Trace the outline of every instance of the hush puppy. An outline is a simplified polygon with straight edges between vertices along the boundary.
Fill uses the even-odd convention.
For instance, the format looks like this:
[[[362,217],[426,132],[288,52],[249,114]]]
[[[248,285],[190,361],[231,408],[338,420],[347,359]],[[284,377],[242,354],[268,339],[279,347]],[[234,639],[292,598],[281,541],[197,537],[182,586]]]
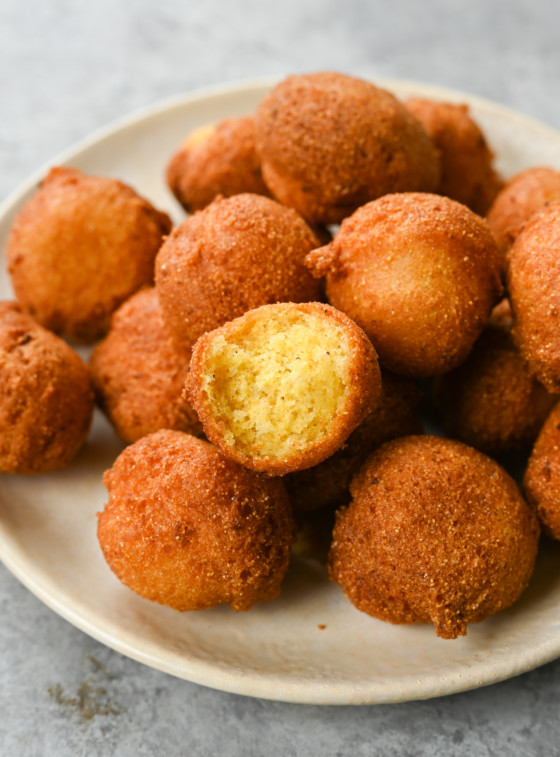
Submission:
[[[86,175],[75,169],[61,167],[52,169],[42,183],[39,190],[26,204],[15,219],[8,242],[8,264],[16,297],[28,312],[44,326],[77,342],[91,343],[108,331],[112,312],[136,290],[152,282],[154,259],[163,238],[171,229],[171,221],[167,215],[158,211],[127,186],[116,180]]]
[[[8,473],[35,474],[69,466],[88,435],[93,407],[93,396],[87,369],[79,356],[62,340],[39,325],[14,302],[0,302],[0,373],[2,384],[0,395],[0,471]]]
[[[305,262],[316,276],[326,275],[326,293],[330,303],[346,313],[362,327],[375,345],[382,366],[395,373],[414,378],[425,378],[447,372],[465,359],[482,330],[501,291],[499,258],[494,240],[485,222],[465,206],[442,196],[423,193],[400,193],[383,197],[364,206],[343,222],[332,243],[311,252]]]
[[[264,179],[274,196],[286,205],[294,208],[311,223],[337,224],[360,206],[384,194],[402,191],[436,191],[439,182],[440,168],[436,150],[417,118],[390,93],[363,80],[337,73],[321,72],[287,77],[261,101],[256,113],[257,148],[260,154]]]
[[[557,404],[551,411],[542,428],[533,448],[524,477],[523,483],[524,489],[528,502],[535,508],[544,532],[553,539],[560,540],[560,404]]]
[[[331,578],[340,584],[350,600],[359,610],[392,623],[433,622],[438,636],[450,639],[465,635],[467,624],[477,622],[511,605],[527,586],[534,567],[540,529],[536,516],[523,500],[515,483],[497,463],[466,445],[444,438],[428,436],[411,436],[388,442],[373,453],[351,484],[353,502],[338,513],[329,560]]]
[[[346,316],[328,305],[317,303],[281,303],[257,308],[201,337],[194,346],[187,383],[190,399],[203,425],[206,436],[227,456],[247,467],[274,475],[281,475],[317,464],[334,453],[366,416],[380,392],[381,380],[375,350],[361,329]]]
[[[136,293],[114,313],[108,336],[95,347],[90,359],[90,372],[98,403],[113,425],[118,435],[127,442],[133,442],[142,437],[163,428],[181,430],[197,436],[203,431],[194,411],[183,395],[183,388],[188,368],[188,358],[177,346],[162,318],[155,288],[148,288]]]
[[[205,609],[227,603],[235,610],[248,610],[257,603],[277,598],[288,564],[294,529],[290,507],[282,482],[261,477],[226,459],[210,444],[178,431],[162,430],[142,438],[124,450],[104,477],[110,500],[98,517],[98,539],[108,565],[124,584],[143,597],[181,611]]]
[[[268,198],[252,194],[241,194],[227,199],[217,199],[206,208],[183,222],[166,240],[156,258],[156,284],[164,317],[178,342],[190,347],[200,335],[260,305],[282,301],[310,301],[319,299],[320,288],[304,265],[305,254],[318,245],[316,237],[297,213]]]

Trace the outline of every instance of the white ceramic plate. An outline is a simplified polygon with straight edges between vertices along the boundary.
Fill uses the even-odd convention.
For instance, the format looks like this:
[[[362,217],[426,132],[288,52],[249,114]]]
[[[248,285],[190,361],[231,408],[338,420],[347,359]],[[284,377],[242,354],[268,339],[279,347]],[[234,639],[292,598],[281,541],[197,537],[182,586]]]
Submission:
[[[392,626],[355,611],[337,586],[328,582],[325,569],[313,560],[295,560],[286,579],[281,598],[238,615],[228,608],[182,614],[139,598],[119,583],[107,567],[96,542],[96,512],[102,509],[107,496],[100,479],[122,447],[104,420],[98,416],[88,443],[69,470],[36,477],[0,476],[0,555],[6,566],[37,596],[60,615],[99,641],[141,662],[184,679],[227,691],[284,701],[329,704],[353,704],[403,701],[438,696],[484,685],[527,671],[560,655],[560,565],[557,548],[548,544],[540,555],[532,585],[514,607],[468,629],[468,637],[452,641],[437,639],[431,625]],[[97,134],[53,162],[74,165],[86,171],[121,178],[179,220],[183,215],[164,185],[163,172],[166,162],[188,132],[201,125],[228,116],[251,112],[272,82],[264,82],[195,94],[157,107]],[[532,165],[547,164],[560,168],[560,134],[510,111],[467,96],[421,85],[383,80],[382,84],[402,98],[414,94],[431,98],[469,102],[498,156],[498,167],[507,175]],[[0,298],[12,296],[5,268],[5,245],[11,219],[45,173],[41,169],[0,208]]]

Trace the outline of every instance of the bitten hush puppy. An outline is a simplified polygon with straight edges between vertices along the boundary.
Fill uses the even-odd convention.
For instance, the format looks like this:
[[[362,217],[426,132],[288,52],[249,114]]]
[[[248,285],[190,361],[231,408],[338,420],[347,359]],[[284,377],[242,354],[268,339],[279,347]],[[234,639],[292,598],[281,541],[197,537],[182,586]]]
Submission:
[[[260,305],[282,301],[312,301],[320,298],[320,287],[304,265],[305,254],[318,245],[316,237],[297,213],[268,198],[251,194],[241,194],[227,199],[217,199],[206,208],[183,222],[167,239],[156,258],[156,284],[164,317],[178,341],[190,347],[200,335]]]
[[[155,288],[147,288],[135,294],[114,313],[108,336],[95,347],[90,359],[90,374],[99,405],[106,414],[120,437],[129,443],[162,428],[174,429],[200,435],[202,430],[198,418],[183,394],[183,388],[188,368],[188,360],[183,351],[178,348],[162,318]]]
[[[315,465],[334,453],[368,413],[380,392],[381,379],[374,348],[361,329],[347,317],[328,305],[317,303],[282,303],[258,308],[201,337],[194,347],[186,389],[208,437],[225,455],[254,470],[280,475]]]
[[[523,486],[528,502],[535,508],[545,533],[556,540],[560,540],[560,404],[557,404],[550,413],[541,430],[533,448],[524,477]]]
[[[98,539],[107,563],[120,580],[140,596],[182,611],[204,609],[227,603],[235,610],[249,610],[254,604],[276,598],[288,564],[294,529],[290,507],[282,482],[261,477],[224,458],[211,444],[177,431],[163,430],[143,438],[125,449],[105,475],[104,482],[109,492],[109,502],[98,516]]]
[[[391,94],[365,81],[338,73],[322,72],[287,77],[261,101],[255,116],[258,150],[260,154],[264,179],[274,196],[284,204],[294,208],[311,223],[338,223],[360,206],[384,194],[402,191],[436,191],[439,182],[440,168],[437,153],[421,124],[411,112]]]
[[[421,378],[445,373],[464,360],[481,332],[501,291],[499,258],[494,240],[485,222],[465,206],[442,196],[420,193],[400,193],[383,197],[362,207],[342,223],[340,230],[331,244],[313,251],[306,257],[306,263],[315,276],[326,275],[326,290],[329,303],[346,313],[362,327],[375,345],[382,366],[400,375]]]
[[[129,187],[113,179],[85,175],[76,169],[53,168],[42,183],[39,190],[26,204],[15,219],[8,242],[9,271],[17,298],[28,312],[44,326],[73,340],[88,343],[93,342],[108,330],[112,312],[134,292],[142,286],[152,283],[154,259],[163,238],[171,229],[171,222],[167,215],[156,210]]]
[[[352,503],[338,513],[329,560],[331,578],[340,584],[351,602],[360,610],[380,619],[398,624],[432,622],[441,638],[455,638],[466,634],[467,624],[480,621],[514,603],[528,584],[535,562],[539,533],[536,515],[523,500],[515,483],[497,463],[466,445],[441,437],[413,436],[391,441],[375,451],[351,483]]]
[[[205,127],[194,132],[172,158],[167,169],[167,182],[176,198],[187,211],[191,212],[202,209],[219,195],[226,197],[242,193],[270,195],[262,177],[260,162],[255,145],[255,132],[254,117],[229,118],[217,124]]]
[[[0,472],[26,474],[41,473],[65,467],[70,464],[85,440],[89,431],[93,407],[93,392],[90,386],[88,372],[80,357],[62,340],[36,323],[16,303],[2,302],[0,306],[0,374],[2,383],[0,397]]]

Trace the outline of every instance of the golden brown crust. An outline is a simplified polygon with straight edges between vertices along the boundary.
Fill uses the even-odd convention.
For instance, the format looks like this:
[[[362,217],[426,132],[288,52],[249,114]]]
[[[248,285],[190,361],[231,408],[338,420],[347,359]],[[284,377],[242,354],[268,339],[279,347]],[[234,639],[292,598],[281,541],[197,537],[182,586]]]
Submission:
[[[109,502],[98,516],[98,540],[108,564],[122,582],[143,597],[180,610],[197,610],[228,603],[234,610],[248,610],[256,603],[277,598],[287,566],[294,533],[294,525],[287,496],[281,481],[261,477],[226,459],[208,443],[177,431],[163,430],[143,438],[125,449],[105,475],[104,482],[109,492]]]
[[[257,148],[260,154],[264,179],[275,197],[285,204],[296,209],[311,223],[337,223],[367,202],[389,192],[408,191],[435,191],[439,181],[439,162],[435,149],[418,120],[390,93],[360,79],[336,73],[322,72],[287,77],[261,101],[256,113]]]
[[[178,341],[189,346],[202,334],[213,329],[253,308],[272,302],[314,300],[319,298],[320,288],[303,263],[305,255],[317,245],[317,239],[297,213],[268,198],[250,194],[241,194],[227,199],[217,199],[204,210],[189,218],[175,230],[162,247],[156,259],[156,285],[165,319]]]
[[[546,420],[534,445],[523,480],[523,486],[528,502],[535,508],[540,521],[546,534],[555,539],[560,540],[560,404],[556,404]]]
[[[513,336],[532,373],[553,393],[560,393],[560,201],[550,204],[534,215],[516,239],[509,255],[507,284],[514,317]]]
[[[186,388],[189,397],[202,423],[206,435],[225,455],[251,469],[274,475],[282,475],[318,464],[335,452],[367,415],[381,390],[381,378],[375,350],[363,331],[343,313],[328,305],[320,303],[280,303],[255,309],[211,332],[204,334],[194,346]],[[265,323],[273,316],[282,317],[285,313],[288,317],[294,313],[309,314],[323,325],[336,324],[343,329],[347,354],[343,404],[339,406],[337,414],[329,420],[328,427],[318,439],[307,445],[294,437],[284,454],[272,456],[259,451],[257,442],[253,449],[248,449],[229,437],[230,428],[226,417],[217,414],[206,387],[211,378],[208,373],[209,358],[215,344],[220,340],[227,341],[243,333],[250,334],[254,324]],[[315,367],[309,364],[308,370],[311,374]],[[302,413],[308,409],[302,407]]]
[[[86,175],[75,169],[59,167],[51,170],[42,183],[38,192],[27,202],[14,221],[8,244],[9,271],[17,298],[28,312],[44,326],[73,340],[90,343],[108,331],[112,312],[136,290],[152,282],[154,259],[163,237],[171,228],[171,222],[167,215],[156,210],[129,187],[112,179]]]
[[[2,385],[0,400],[0,471],[8,473],[41,473],[65,467],[71,463],[88,434],[93,407],[93,396],[87,369],[78,355],[63,341],[40,326],[21,310],[19,304],[3,301],[0,305],[0,373]]]
[[[93,351],[89,364],[91,377],[99,405],[107,415],[119,436],[126,441],[133,442],[142,437],[163,428],[180,430],[197,436],[202,433],[202,427],[192,407],[182,395],[188,368],[188,359],[175,342],[163,321],[155,288],[147,288],[135,294],[114,313],[109,334]]]
[[[480,128],[471,116],[467,105],[438,102],[411,97],[405,104],[422,124],[439,152],[441,165],[441,179],[438,192],[466,205],[476,213],[484,216],[504,182],[493,167],[493,155]]]
[[[497,463],[462,443],[437,437],[404,437],[383,445],[372,455],[351,483],[353,503],[339,511],[329,560],[332,579],[338,582],[354,605],[370,615],[394,623],[434,622],[438,637],[451,638],[466,634],[467,623],[478,622],[513,603],[527,586],[535,562],[539,532],[536,516],[523,500],[515,483]]]
[[[446,372],[464,360],[482,330],[501,291],[499,258],[493,238],[484,220],[464,206],[445,197],[423,193],[400,193],[383,197],[362,207],[342,223],[340,230],[330,245],[313,251],[306,257],[306,263],[315,275],[327,277],[327,296],[330,303],[345,312],[361,326],[375,345],[382,365],[395,373],[411,377],[428,377]]]
[[[196,140],[193,145],[188,140],[172,158],[167,168],[167,182],[171,190],[184,209],[190,212],[203,209],[219,195],[227,197],[242,193],[270,195],[262,177],[260,162],[255,145],[255,131],[254,118],[250,116],[226,119],[215,125],[201,141]]]

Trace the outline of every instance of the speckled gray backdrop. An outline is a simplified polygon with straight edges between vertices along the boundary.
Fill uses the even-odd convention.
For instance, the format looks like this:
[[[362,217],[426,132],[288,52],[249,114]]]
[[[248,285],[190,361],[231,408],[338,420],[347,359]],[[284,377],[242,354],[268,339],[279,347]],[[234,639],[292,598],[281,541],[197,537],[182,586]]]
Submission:
[[[423,1],[309,0],[260,1],[97,0],[93,3],[67,0],[0,0],[0,200],[42,163],[93,130],[153,102],[206,85],[298,71],[326,69],[422,81],[463,90],[499,101],[560,129],[560,53],[557,3],[552,0],[427,0]],[[48,610],[0,566],[0,756],[5,757],[175,755],[322,755],[384,755],[560,755],[560,661],[510,681],[444,699],[373,707],[312,707],[261,701],[209,690],[148,669],[96,643]]]

